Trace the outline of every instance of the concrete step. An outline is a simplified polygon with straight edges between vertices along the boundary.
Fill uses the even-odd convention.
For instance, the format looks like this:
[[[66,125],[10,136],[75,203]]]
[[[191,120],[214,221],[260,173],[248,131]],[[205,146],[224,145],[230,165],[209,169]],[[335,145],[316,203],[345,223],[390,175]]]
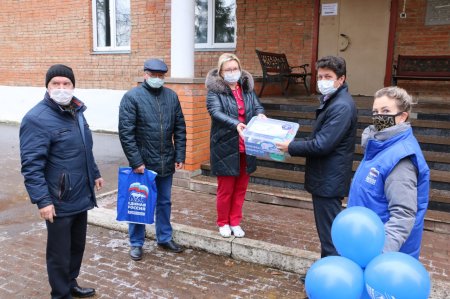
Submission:
[[[319,104],[318,96],[301,96],[297,97],[291,97],[287,98],[283,97],[262,97],[260,100],[265,109],[270,110],[274,109],[279,110],[302,111],[315,111]],[[413,111],[414,113],[433,114],[450,114],[450,103],[447,101],[443,101],[440,99],[435,99],[419,98],[418,104],[414,106]],[[371,110],[373,105],[373,97],[353,96],[356,105],[359,110]]]
[[[310,120],[314,121],[316,117],[315,112],[294,111],[276,110],[266,110],[266,116],[273,118],[280,119],[285,119],[290,120],[294,119],[299,120]],[[441,129],[450,130],[450,121],[442,121],[426,120],[410,118],[413,127]],[[358,115],[358,123],[366,125],[372,124],[372,120],[371,116]],[[450,119],[450,113],[449,116]]]
[[[432,146],[435,145],[444,145],[447,150],[442,152],[448,152],[450,149],[446,146],[450,146],[450,140],[449,136],[435,135],[426,135],[414,134],[416,138],[421,145],[428,144]],[[298,131],[301,134],[297,134],[297,137],[307,136],[311,133],[313,129],[312,125],[304,125],[300,127]],[[361,138],[362,133],[364,129],[357,129],[357,138]],[[441,152],[441,150],[436,150],[436,152]]]
[[[441,152],[423,151],[422,151],[428,163],[432,162],[436,162],[440,164],[449,164],[449,168],[450,166],[450,153]],[[277,162],[273,161],[274,163],[285,164],[290,164],[305,165],[306,161],[306,157],[288,157],[283,161],[279,161]],[[359,145],[357,145],[355,150],[355,154],[362,158],[363,152],[363,148]],[[360,159],[359,159],[355,161],[354,160],[354,170],[356,170],[357,165],[360,165],[355,163],[359,163]]]
[[[266,185],[270,188],[290,189],[299,190],[304,190],[304,172],[297,170],[291,170],[269,167],[258,166],[257,170],[251,175],[251,182],[257,184]],[[431,188],[430,191],[430,207],[436,209],[443,209],[449,212],[450,208],[450,190]],[[437,171],[433,170],[431,173],[431,178],[432,184],[441,182],[442,180],[445,186],[449,184],[450,172],[446,171]],[[209,176],[210,164],[206,163],[201,166],[202,170],[206,176]],[[356,170],[356,165],[353,166]]]
[[[250,183],[247,190],[246,200],[250,201],[304,209],[308,209],[313,210],[311,195],[307,192],[303,190],[294,190],[251,183]],[[441,211],[431,210],[429,209],[426,214],[425,221],[425,229],[431,231],[450,235],[450,213]],[[190,190],[215,195],[217,190],[217,182],[216,177],[201,175],[191,177],[190,184]],[[346,204],[346,198],[344,201],[344,207]],[[446,195],[449,196],[450,192]]]
[[[450,153],[444,152],[423,151],[422,151],[428,163],[429,162],[437,162],[441,163],[450,164]],[[355,153],[361,155],[363,155],[363,150],[360,144],[356,145]]]
[[[311,197],[309,193],[303,190],[289,189],[271,186],[252,183],[249,183],[247,190],[246,200],[271,204],[307,209],[312,209]],[[217,182],[216,177],[201,175],[191,177],[190,184],[190,190],[200,192],[211,194],[216,194],[217,188]]]
[[[284,161],[280,161],[264,160],[262,159],[258,160],[258,165],[265,166],[269,168],[272,168],[288,170],[298,170],[300,166],[304,167],[306,162],[306,158],[302,157],[287,157]],[[450,184],[450,171],[446,170],[442,170],[430,169],[430,179],[432,182],[436,182]],[[353,161],[353,165],[352,170],[355,172],[360,164],[360,161]],[[290,164],[289,166],[286,164]],[[449,188],[450,191],[450,185]]]

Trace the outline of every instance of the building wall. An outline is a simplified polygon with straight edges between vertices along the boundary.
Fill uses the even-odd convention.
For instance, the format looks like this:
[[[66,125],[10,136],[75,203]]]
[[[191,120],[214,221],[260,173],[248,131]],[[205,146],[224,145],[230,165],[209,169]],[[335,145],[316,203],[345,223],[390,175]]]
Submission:
[[[48,0],[44,1],[30,0],[3,0],[0,12],[0,92],[1,99],[19,105],[30,107],[42,98],[45,74],[49,66],[56,63],[63,63],[73,67],[76,77],[76,87],[80,90],[82,98],[90,107],[89,111],[109,116],[116,115],[121,96],[127,90],[136,85],[137,78],[141,77],[143,61],[150,57],[163,58],[170,67],[170,10],[171,0],[131,0],[131,52],[123,54],[100,54],[92,52],[92,0]],[[291,66],[311,62],[313,43],[313,12],[314,0],[237,0],[237,46],[234,52],[241,59],[243,67],[255,75],[260,75],[261,71],[255,49],[286,53]],[[407,2],[407,19],[398,19],[398,27],[395,40],[395,57],[399,54],[449,54],[449,26],[424,26],[426,0],[412,0]],[[209,153],[209,117],[204,106],[205,100],[205,89],[201,79],[192,84],[167,84],[180,93],[180,100],[186,117],[189,141],[187,165],[190,170],[198,169],[201,162],[207,161]],[[450,91],[448,82],[400,82],[409,92],[447,98]],[[222,51],[197,51],[195,57],[195,75],[203,79],[210,69],[216,67],[217,60]],[[92,127],[107,130],[115,130],[117,116],[98,119]],[[0,121],[20,121],[25,109],[15,109],[16,113],[0,114]],[[404,1],[398,1],[400,12]]]
[[[427,6],[427,1],[423,0],[410,0],[406,2],[406,18],[397,17],[397,27],[395,39],[394,60],[394,64],[399,54],[402,55],[450,55],[450,25],[437,25],[429,26],[425,25],[426,12]],[[405,88],[412,93],[424,98],[429,97],[443,97],[448,98],[450,95],[450,82],[440,81],[399,81],[398,85]],[[399,14],[403,9],[403,1],[398,0],[398,8]]]
[[[51,64],[62,63],[70,65],[75,71],[77,78],[77,87],[108,89],[128,89],[135,85],[134,79],[142,74],[142,65],[144,60],[150,57],[157,57],[163,59],[170,65],[170,0],[131,0],[132,31],[131,36],[131,52],[124,54],[97,54],[92,51],[92,0],[70,1],[49,0],[45,1],[23,0],[25,1],[3,0],[0,15],[0,24],[0,35],[3,39],[0,43],[0,50],[2,54],[0,69],[0,85],[21,86],[42,86],[46,70]],[[257,75],[262,73],[254,49],[286,53],[291,65],[311,62],[312,36],[313,0],[237,0],[237,46],[235,52],[241,60],[244,68]],[[216,66],[218,57],[224,51],[197,51],[195,57],[196,77],[205,77],[208,71]]]
[[[256,54],[255,49],[271,52],[286,53],[290,65],[298,65],[306,63],[311,63],[312,50],[313,0],[281,0],[277,1],[269,0],[237,0],[237,45],[235,51],[231,51],[239,57],[244,68],[256,76],[263,74]],[[195,64],[196,68],[196,76],[200,77],[204,77],[211,68],[217,67],[217,62],[218,58],[224,51],[210,52],[203,52],[197,51]]]
[[[68,1],[51,0],[43,1],[27,0],[21,1],[3,0],[0,12],[0,20],[9,20],[0,22],[0,35],[3,39],[0,43],[0,50],[2,54],[0,69],[0,85],[25,86],[43,86],[45,73],[49,66],[56,63],[65,63],[74,69],[77,79],[77,87],[88,88],[115,89],[128,89],[135,85],[134,78],[142,74],[143,61],[151,56],[161,58],[170,63],[170,0],[138,1],[131,0],[132,25],[131,44],[131,52],[124,54],[97,54],[92,51],[92,0]]]

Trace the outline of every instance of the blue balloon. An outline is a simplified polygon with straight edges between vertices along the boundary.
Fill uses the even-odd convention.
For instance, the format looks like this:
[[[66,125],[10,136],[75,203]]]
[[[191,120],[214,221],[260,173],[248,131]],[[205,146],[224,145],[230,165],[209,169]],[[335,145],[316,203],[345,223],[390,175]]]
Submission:
[[[355,206],[346,209],[339,213],[333,222],[331,234],[334,246],[340,255],[348,258],[364,268],[373,258],[381,254],[384,245],[385,235],[384,226],[381,220],[377,214],[369,209],[361,206]]]
[[[389,252],[381,255],[373,259],[366,268],[364,274],[366,285],[368,292],[373,298],[400,299],[425,299],[429,297],[431,286],[430,277],[424,266],[416,259],[406,254],[399,252]]]
[[[367,292],[367,290],[365,286],[364,286],[362,295],[361,295],[360,299],[372,299],[371,297]]]
[[[345,257],[337,256],[329,256],[319,260],[312,265],[308,271],[305,280],[305,287],[308,298],[313,299],[327,299],[331,298],[336,299],[360,299],[364,285],[364,278],[362,269],[355,263]]]

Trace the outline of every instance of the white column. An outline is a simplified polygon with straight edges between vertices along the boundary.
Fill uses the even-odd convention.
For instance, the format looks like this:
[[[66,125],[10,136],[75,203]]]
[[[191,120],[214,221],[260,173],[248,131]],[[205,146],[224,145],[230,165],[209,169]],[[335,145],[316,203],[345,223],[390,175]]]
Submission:
[[[170,73],[172,78],[194,78],[194,36],[195,0],[171,0],[171,68]]]

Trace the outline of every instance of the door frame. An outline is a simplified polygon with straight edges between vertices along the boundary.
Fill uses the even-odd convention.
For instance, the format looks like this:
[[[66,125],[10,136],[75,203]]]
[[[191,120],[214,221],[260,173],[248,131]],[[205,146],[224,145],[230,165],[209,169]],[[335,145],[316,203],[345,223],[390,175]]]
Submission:
[[[398,0],[391,0],[390,16],[388,36],[387,53],[384,83],[384,87],[391,85],[391,80],[393,68],[394,57],[395,35],[397,27],[398,4]],[[320,17],[320,0],[314,0],[313,25],[313,40],[311,60],[311,76],[310,87],[311,93],[316,93],[316,73],[315,64],[318,59],[318,49]]]

